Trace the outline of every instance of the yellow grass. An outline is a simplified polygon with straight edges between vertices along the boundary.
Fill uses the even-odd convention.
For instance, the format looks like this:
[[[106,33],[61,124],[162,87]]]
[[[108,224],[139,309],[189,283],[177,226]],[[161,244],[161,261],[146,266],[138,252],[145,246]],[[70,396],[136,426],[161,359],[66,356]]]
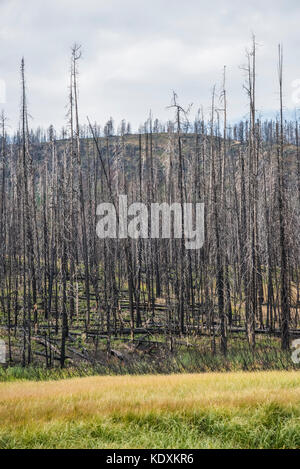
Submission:
[[[213,427],[202,430],[196,429],[197,417],[209,416],[214,419],[219,415],[220,420],[236,426],[244,419],[245,423],[259,414],[261,425],[269,425],[271,432],[276,430],[260,418],[270,416],[270,409],[284,416],[283,420],[290,423],[289,430],[293,435],[292,447],[297,446],[300,435],[299,419],[300,401],[300,374],[295,371],[272,371],[252,373],[218,373],[158,376],[129,376],[77,378],[59,381],[0,383],[0,447],[24,446],[37,447],[94,447],[115,447],[120,442],[119,447],[151,447],[151,439],[134,439],[131,432],[131,441],[121,441],[119,433],[114,437],[113,429],[109,438],[104,438],[102,434],[92,442],[93,438],[76,440],[76,434],[70,443],[66,432],[73,426],[81,424],[86,428],[110,424],[112,429],[114,424],[121,425],[124,431],[134,422],[142,433],[146,422],[147,431],[150,431],[151,423],[144,421],[151,415],[160,430],[161,419],[179,419],[183,424],[182,432],[188,431],[190,421],[192,433],[197,430],[199,437],[199,442],[192,440],[193,447],[203,447],[200,440],[202,432],[205,445],[222,446],[222,442],[215,439],[218,435]],[[59,428],[62,432],[63,441],[53,440],[51,435],[54,428]],[[174,439],[170,434],[170,439],[163,442],[161,447],[172,447]],[[177,442],[186,441],[186,437],[178,429]],[[225,446],[232,447],[234,443],[227,434]],[[238,436],[239,446],[246,447],[250,444],[242,444]],[[39,442],[34,440],[39,434]],[[195,416],[196,420],[188,420]],[[218,422],[213,420],[214,425]]]

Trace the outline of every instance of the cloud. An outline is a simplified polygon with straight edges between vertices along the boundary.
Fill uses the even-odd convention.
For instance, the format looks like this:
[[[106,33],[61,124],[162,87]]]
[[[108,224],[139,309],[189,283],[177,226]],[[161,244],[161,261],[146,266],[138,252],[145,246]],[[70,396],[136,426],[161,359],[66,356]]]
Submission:
[[[165,109],[170,102],[172,90],[176,90],[183,105],[193,102],[195,111],[201,104],[208,110],[212,85],[221,83],[223,66],[227,65],[227,77],[229,116],[232,120],[242,117],[247,113],[247,98],[242,88],[243,74],[239,66],[245,62],[245,50],[251,38],[251,32],[255,32],[259,44],[257,58],[257,106],[259,111],[267,110],[275,112],[278,106],[278,87],[276,74],[277,42],[284,42],[285,107],[294,108],[292,83],[300,77],[297,53],[299,46],[298,27],[300,16],[299,1],[249,1],[245,6],[236,0],[228,2],[217,0],[211,3],[197,0],[190,0],[184,4],[178,0],[153,0],[149,2],[133,0],[87,0],[83,1],[53,0],[48,3],[37,0],[27,0],[26,7],[22,0],[0,0],[1,27],[0,32],[0,79],[5,81],[7,99],[4,106],[12,127],[17,127],[20,98],[20,79],[19,72],[21,56],[25,55],[29,107],[34,126],[54,124],[58,129],[65,124],[70,56],[70,48],[75,41],[82,44],[83,56],[80,65],[80,113],[82,122],[87,114],[102,124],[112,115],[116,121],[126,118],[136,127],[147,118],[150,108],[157,117],[167,119],[172,117],[172,111]]]

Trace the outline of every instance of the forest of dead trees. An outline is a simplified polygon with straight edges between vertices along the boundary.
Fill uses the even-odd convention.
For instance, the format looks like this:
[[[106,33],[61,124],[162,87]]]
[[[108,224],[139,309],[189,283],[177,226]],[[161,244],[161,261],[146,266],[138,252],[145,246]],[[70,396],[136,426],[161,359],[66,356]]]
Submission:
[[[248,118],[232,126],[227,120],[226,68],[220,86],[212,89],[210,116],[206,121],[201,111],[192,122],[190,109],[183,109],[174,92],[169,113],[175,118],[164,124],[149,117],[138,133],[132,133],[131,126],[124,122],[116,131],[112,119],[102,128],[88,120],[79,123],[78,78],[80,47],[72,47],[67,122],[63,131],[58,133],[51,125],[47,131],[29,129],[24,59],[21,64],[21,111],[19,129],[15,135],[8,135],[6,115],[1,117],[0,218],[0,326],[7,345],[7,362],[27,365],[40,360],[49,367],[57,363],[64,367],[71,359],[71,352],[88,360],[92,350],[104,345],[107,355],[122,356],[112,348],[112,338],[127,336],[130,344],[147,332],[166,342],[171,351],[176,338],[207,337],[212,353],[228,354],[228,342],[233,333],[243,335],[250,350],[255,350],[257,335],[264,334],[277,337],[283,350],[289,350],[292,338],[300,332],[300,272],[299,255],[300,169],[299,122],[285,122],[283,112],[282,51],[279,46],[278,67],[274,63],[274,73],[278,73],[278,118],[263,122],[256,113],[256,46],[254,40],[244,70],[244,89],[249,101]],[[97,206],[101,201],[116,203],[120,194],[127,194],[129,202],[142,202],[147,205],[153,202],[203,202],[205,206],[205,242],[200,250],[185,250],[184,239],[99,239],[96,234]],[[76,349],[77,336],[84,337],[84,342]]]

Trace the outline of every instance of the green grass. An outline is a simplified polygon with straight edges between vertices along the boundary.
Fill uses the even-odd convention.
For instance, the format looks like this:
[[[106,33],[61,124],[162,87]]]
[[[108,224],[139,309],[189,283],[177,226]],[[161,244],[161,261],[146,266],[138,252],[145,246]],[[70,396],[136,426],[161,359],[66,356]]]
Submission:
[[[189,448],[300,448],[300,376],[298,372],[221,373],[159,376],[132,376],[77,378],[61,381],[0,383],[0,448]]]
[[[170,414],[159,416],[153,414],[143,418],[132,415],[121,417],[117,415],[109,419],[94,418],[87,423],[83,421],[71,421],[67,424],[56,423],[47,425],[40,429],[26,428],[19,432],[6,430],[0,433],[0,449],[17,448],[119,448],[157,448],[161,449],[176,448],[180,449],[205,448],[300,448],[300,442],[299,415],[293,410],[287,411],[280,406],[266,405],[253,413],[243,412],[227,414],[223,412],[214,411],[200,412],[178,416]]]
[[[205,337],[197,338],[188,338],[189,346],[185,345],[185,341],[181,341],[182,345],[177,345],[173,353],[169,352],[167,346],[163,344],[163,339],[161,335],[152,336],[153,341],[161,342],[161,346],[150,354],[128,353],[125,342],[118,339],[112,340],[112,347],[124,353],[125,357],[123,361],[113,357],[106,359],[106,341],[99,341],[99,349],[103,352],[101,358],[94,364],[83,361],[73,364],[66,363],[66,368],[61,370],[57,361],[52,368],[46,368],[42,360],[25,367],[15,364],[0,367],[0,382],[20,380],[32,380],[36,381],[47,380],[56,380],[68,378],[103,375],[126,375],[185,373],[214,372],[245,371],[288,370],[300,370],[300,365],[292,363],[291,352],[285,352],[280,349],[280,339],[272,337],[257,337],[257,345],[254,354],[249,348],[244,339],[239,336],[230,338],[228,342],[228,353],[225,358],[220,352],[219,341],[217,341],[217,354],[212,354],[210,338]],[[83,344],[86,348],[90,347],[91,356],[93,356],[93,351],[90,344]]]

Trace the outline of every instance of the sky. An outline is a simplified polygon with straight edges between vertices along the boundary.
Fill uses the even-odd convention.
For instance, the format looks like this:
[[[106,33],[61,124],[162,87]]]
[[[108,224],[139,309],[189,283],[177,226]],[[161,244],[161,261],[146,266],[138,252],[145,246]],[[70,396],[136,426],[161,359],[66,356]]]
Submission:
[[[52,123],[58,130],[66,124],[66,108],[68,97],[71,46],[76,42],[82,45],[82,56],[79,66],[79,108],[81,124],[86,123],[86,116],[102,125],[112,116],[116,124],[125,118],[135,129],[145,121],[151,110],[153,116],[165,121],[173,118],[173,111],[168,109],[174,89],[183,107],[192,104],[191,119],[202,106],[204,115],[208,117],[212,88],[220,89],[224,65],[227,72],[228,115],[231,122],[247,117],[248,109],[246,91],[242,88],[245,78],[242,67],[246,62],[245,54],[254,32],[258,44],[257,57],[257,112],[264,117],[275,116],[278,108],[278,82],[277,65],[278,43],[283,43],[284,63],[284,103],[286,116],[294,116],[294,109],[300,106],[300,37],[299,33],[300,15],[300,0],[249,0],[243,4],[240,0],[219,1],[183,0],[53,0],[46,2],[39,0],[0,0],[0,102],[0,108],[5,110],[11,130],[18,126],[20,98],[20,63],[23,55],[25,60],[30,125],[47,127]]]

